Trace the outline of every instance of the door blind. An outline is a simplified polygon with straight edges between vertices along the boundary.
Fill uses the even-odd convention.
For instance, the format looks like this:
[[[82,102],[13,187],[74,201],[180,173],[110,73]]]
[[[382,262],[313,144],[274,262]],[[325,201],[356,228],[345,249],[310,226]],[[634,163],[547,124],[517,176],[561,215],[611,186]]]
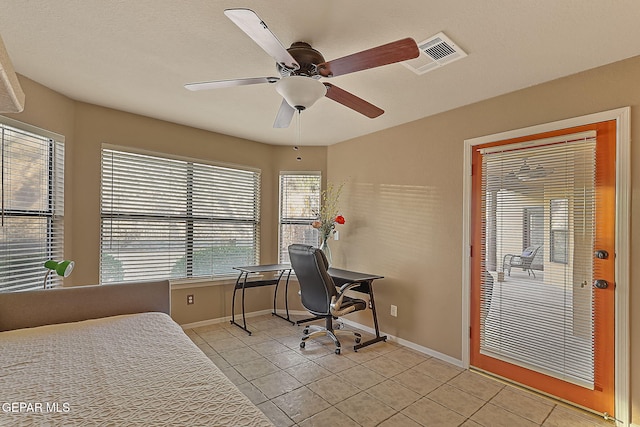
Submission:
[[[317,246],[319,241],[318,230],[311,227],[311,223],[316,219],[319,211],[321,179],[320,173],[308,172],[281,172],[280,177],[280,222],[279,245],[279,261],[283,263],[289,263],[288,246],[295,243]]]
[[[233,266],[251,265],[258,262],[259,242],[260,172],[256,171],[141,154],[105,148],[102,153],[101,224],[101,259],[100,272],[101,282],[132,281],[144,279],[174,279],[228,275],[234,273]]]
[[[594,314],[592,307],[593,253],[595,230],[595,131],[585,133],[482,150],[482,253],[480,353],[589,388],[593,388],[594,378],[593,324]]]
[[[44,262],[50,259],[63,260],[64,229],[63,225],[64,205],[64,143],[53,139],[49,136],[0,123],[1,202],[0,223],[0,292],[15,291],[47,287],[61,284],[60,276],[53,274],[48,275],[47,284],[43,281],[46,274]]]

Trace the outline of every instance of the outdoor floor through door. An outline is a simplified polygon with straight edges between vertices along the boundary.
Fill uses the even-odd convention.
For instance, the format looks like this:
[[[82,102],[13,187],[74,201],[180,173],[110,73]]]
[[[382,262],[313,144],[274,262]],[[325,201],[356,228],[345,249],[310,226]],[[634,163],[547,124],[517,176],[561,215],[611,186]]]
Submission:
[[[614,306],[616,121],[608,121],[509,140],[497,141],[473,147],[472,162],[471,351],[470,363],[472,367],[524,385],[604,415],[614,416]],[[527,258],[518,268],[518,257]],[[536,247],[536,255],[529,254]]]

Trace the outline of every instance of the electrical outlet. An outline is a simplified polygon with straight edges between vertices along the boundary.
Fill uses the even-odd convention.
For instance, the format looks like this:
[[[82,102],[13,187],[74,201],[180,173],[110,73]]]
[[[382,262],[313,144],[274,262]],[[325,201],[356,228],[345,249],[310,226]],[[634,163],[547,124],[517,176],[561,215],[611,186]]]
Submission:
[[[187,305],[191,305],[194,304],[194,296],[193,294],[189,294],[188,296],[187,294]]]
[[[390,312],[391,316],[396,317],[397,317],[397,306],[395,305],[391,305],[391,309]]]

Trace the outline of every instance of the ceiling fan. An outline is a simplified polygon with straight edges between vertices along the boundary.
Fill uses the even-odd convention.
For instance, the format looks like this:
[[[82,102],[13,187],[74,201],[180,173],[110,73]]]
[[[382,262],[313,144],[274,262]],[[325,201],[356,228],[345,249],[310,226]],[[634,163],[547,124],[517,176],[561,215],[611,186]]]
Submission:
[[[279,77],[261,77],[191,83],[185,85],[186,89],[194,91],[266,83],[276,83],[276,90],[284,97],[274,123],[274,128],[285,128],[289,126],[295,111],[299,112],[309,107],[323,95],[370,118],[375,118],[384,113],[382,109],[330,83],[318,81],[324,77],[329,78],[411,59],[419,56],[419,50],[415,41],[410,38],[403,39],[326,62],[321,53],[314,49],[308,43],[297,41],[286,49],[255,12],[248,8],[225,9],[224,14],[230,19],[265,51],[275,59]]]

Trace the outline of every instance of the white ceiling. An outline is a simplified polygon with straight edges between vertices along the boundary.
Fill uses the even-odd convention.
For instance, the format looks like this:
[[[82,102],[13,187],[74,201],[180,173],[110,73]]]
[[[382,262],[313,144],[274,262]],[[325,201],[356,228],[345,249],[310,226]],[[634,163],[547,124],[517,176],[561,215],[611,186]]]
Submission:
[[[400,1],[378,0],[261,0],[0,0],[0,32],[17,72],[71,98],[77,100],[266,143],[292,145],[328,145],[640,54],[640,0],[404,0]],[[301,140],[297,139],[295,117],[289,130],[271,128],[281,100],[273,85],[264,84],[196,92],[184,90],[184,83],[248,77],[278,76],[274,61],[224,15],[222,10],[235,7],[252,8],[287,48],[294,41],[307,41],[329,60],[406,37],[422,41],[442,31],[470,56],[420,76],[398,63],[330,79],[332,83],[384,109],[386,114],[371,120],[324,97],[301,115]]]

